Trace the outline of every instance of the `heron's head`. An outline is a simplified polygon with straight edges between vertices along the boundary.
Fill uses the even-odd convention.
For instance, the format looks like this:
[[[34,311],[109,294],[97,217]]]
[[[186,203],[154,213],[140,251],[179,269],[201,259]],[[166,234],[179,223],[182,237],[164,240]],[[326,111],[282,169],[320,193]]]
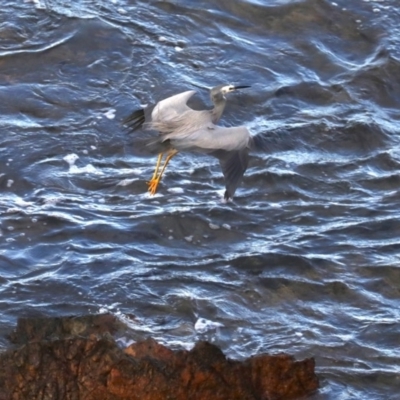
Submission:
[[[211,100],[214,102],[218,102],[218,100],[220,100],[225,99],[225,95],[229,93],[240,89],[248,88],[251,87],[247,85],[243,85],[239,86],[222,84],[215,87],[211,89],[210,94]]]

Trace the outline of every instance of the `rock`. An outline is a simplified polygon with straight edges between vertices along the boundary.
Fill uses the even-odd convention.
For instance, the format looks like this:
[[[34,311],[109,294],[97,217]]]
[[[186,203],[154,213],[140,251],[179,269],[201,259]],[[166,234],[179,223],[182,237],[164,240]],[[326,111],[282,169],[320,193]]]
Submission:
[[[16,330],[9,335],[11,342],[17,344],[23,344],[32,341],[37,341],[47,339],[54,339],[72,336],[80,336],[87,337],[91,334],[96,334],[101,335],[107,333],[113,334],[122,329],[126,329],[125,325],[119,321],[117,317],[111,314],[98,314],[96,315],[63,317],[45,318],[21,318],[18,320]]]
[[[257,355],[242,362],[228,359],[218,347],[206,342],[198,342],[192,350],[173,351],[151,339],[140,341],[124,349],[120,349],[110,333],[121,328],[121,324],[110,314],[85,317],[37,319],[24,319],[19,321],[16,331],[11,335],[14,342],[20,346],[0,353],[0,400],[79,400],[142,400],[189,399],[193,400],[212,399],[218,400],[293,399],[310,394],[318,388],[318,380],[314,372],[314,359],[295,361],[292,357],[284,354],[272,355]]]

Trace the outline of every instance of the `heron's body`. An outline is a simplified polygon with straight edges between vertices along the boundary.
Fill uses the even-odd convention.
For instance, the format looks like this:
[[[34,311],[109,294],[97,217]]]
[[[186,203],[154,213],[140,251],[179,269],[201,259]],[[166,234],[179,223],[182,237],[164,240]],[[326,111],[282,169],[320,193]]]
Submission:
[[[149,183],[149,191],[154,194],[163,173],[169,161],[180,151],[192,151],[210,154],[219,159],[224,175],[226,183],[225,199],[232,198],[235,191],[247,167],[248,161],[248,151],[251,146],[251,137],[246,127],[223,127],[216,125],[224,110],[226,102],[225,93],[248,86],[235,87],[231,85],[220,85],[211,90],[211,99],[214,104],[214,109],[197,111],[188,106],[187,102],[197,91],[191,90],[178,94],[163,100],[152,106],[134,112],[125,120],[125,124],[133,130],[143,126],[147,129],[159,131],[157,138],[149,139],[147,146],[159,154],[155,173]],[[164,153],[166,158],[163,168],[158,173]]]

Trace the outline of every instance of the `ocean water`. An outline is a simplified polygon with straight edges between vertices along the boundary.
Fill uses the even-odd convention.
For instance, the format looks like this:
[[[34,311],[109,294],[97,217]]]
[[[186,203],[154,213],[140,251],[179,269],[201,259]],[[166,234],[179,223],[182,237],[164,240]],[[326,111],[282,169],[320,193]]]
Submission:
[[[150,336],[172,347],[191,347],[196,340],[208,340],[218,345],[231,358],[241,359],[262,352],[288,352],[298,358],[315,357],[321,388],[311,399],[400,399],[400,128],[400,11],[397,1],[257,0],[205,1],[51,0],[6,1],[0,13],[0,323],[0,347],[8,347],[7,334],[14,327],[18,317],[47,316],[110,312],[119,316],[130,328],[122,342]],[[251,154],[249,167],[232,203],[223,201],[224,183],[217,159],[186,153],[172,159],[157,193],[153,198],[145,191],[156,161],[154,157],[144,157],[137,145],[137,134],[127,134],[120,122],[133,110],[186,90],[197,89],[197,100],[210,108],[208,89],[221,83],[247,84],[251,88],[232,94],[220,124],[227,126],[244,125],[263,140],[265,150]]]

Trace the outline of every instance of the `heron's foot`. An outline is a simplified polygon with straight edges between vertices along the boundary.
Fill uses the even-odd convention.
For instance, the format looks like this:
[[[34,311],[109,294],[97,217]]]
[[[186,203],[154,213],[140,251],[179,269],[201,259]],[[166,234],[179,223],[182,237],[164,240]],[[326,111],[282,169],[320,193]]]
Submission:
[[[148,183],[147,181],[148,188],[148,192],[152,195],[154,195],[156,192],[160,179],[158,178],[152,178]]]

